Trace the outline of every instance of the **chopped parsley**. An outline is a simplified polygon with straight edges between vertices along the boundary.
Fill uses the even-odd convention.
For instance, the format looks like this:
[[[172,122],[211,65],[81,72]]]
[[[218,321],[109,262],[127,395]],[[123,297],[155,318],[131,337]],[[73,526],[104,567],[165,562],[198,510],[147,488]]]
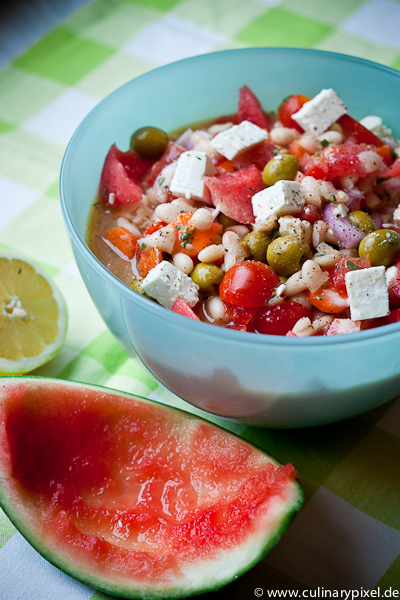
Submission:
[[[279,236],[279,230],[274,227],[271,232],[272,238],[274,240],[278,238]]]
[[[337,199],[335,195],[333,194],[332,193],[333,201],[336,202],[337,202]]]
[[[144,251],[146,248],[146,244],[144,243],[142,243],[140,247],[140,251]]]
[[[186,231],[182,234],[181,239],[181,246],[186,249],[186,245],[192,241],[195,232],[195,228],[191,226],[186,229]]]
[[[329,144],[328,140],[324,139],[322,141],[321,139],[321,144],[323,148],[326,148]]]
[[[359,265],[356,264],[348,260],[346,260],[345,266],[352,271],[357,270],[360,268]]]
[[[280,150],[278,149],[273,149],[273,154],[275,155],[280,153]]]
[[[160,177],[157,181],[158,181],[158,183],[159,186],[160,188],[163,183],[165,179],[164,177]]]
[[[107,188],[104,188],[102,192],[102,196],[105,196],[106,195],[108,191]]]
[[[317,299],[321,301],[323,300],[323,298],[320,294],[318,297],[317,295]]]
[[[18,271],[18,275],[21,274],[22,270],[22,268],[19,268]]]

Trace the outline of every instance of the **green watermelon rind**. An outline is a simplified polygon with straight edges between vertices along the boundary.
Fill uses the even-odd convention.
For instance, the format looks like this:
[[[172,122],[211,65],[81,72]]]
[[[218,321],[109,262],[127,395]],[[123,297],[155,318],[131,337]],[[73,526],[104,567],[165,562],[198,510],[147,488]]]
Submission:
[[[74,566],[63,558],[54,554],[53,550],[40,542],[23,520],[23,505],[18,503],[18,509],[5,492],[7,488],[7,477],[3,476],[0,468],[0,506],[16,528],[35,550],[50,563],[75,579],[104,593],[130,599],[157,600],[163,598],[180,599],[218,590],[235,580],[252,568],[265,557],[281,538],[304,502],[304,493],[303,489],[298,481],[293,481],[293,487],[295,492],[286,505],[282,502],[282,516],[273,530],[269,532],[265,542],[254,557],[243,565],[232,575],[211,584],[205,581],[203,586],[193,589],[186,587],[163,588],[159,587],[131,587],[94,576],[88,572]],[[75,389],[84,388],[121,396],[157,406],[170,411],[182,413],[187,417],[196,421],[201,421],[221,430],[245,443],[266,456],[277,466],[282,465],[278,460],[254,444],[215,424],[181,409],[162,404],[146,398],[97,385],[54,379],[45,377],[25,376],[12,376],[0,378],[0,404],[1,402],[1,386],[8,381],[15,382],[33,381],[47,382],[51,385],[71,386]],[[254,533],[249,539],[255,538]]]

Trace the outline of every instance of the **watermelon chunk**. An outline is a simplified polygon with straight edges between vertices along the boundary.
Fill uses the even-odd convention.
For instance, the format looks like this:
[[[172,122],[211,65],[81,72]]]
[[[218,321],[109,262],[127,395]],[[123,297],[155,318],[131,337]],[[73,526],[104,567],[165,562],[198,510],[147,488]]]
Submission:
[[[114,143],[110,149],[105,160],[102,170],[99,189],[99,193],[106,203],[115,206],[139,202],[142,198],[142,194],[141,181],[150,169],[152,162],[142,158],[132,150],[125,152],[120,151]],[[110,193],[114,194],[113,202],[109,202],[110,198]]]
[[[266,141],[263,141],[252,148],[239,154],[232,160],[232,164],[238,169],[247,167],[253,164],[258,170],[262,171],[267,163],[275,157],[278,147],[270,142]]]
[[[253,92],[251,91],[249,87],[245,85],[239,91],[238,120],[239,123],[245,120],[249,121],[261,128],[266,129],[268,132],[271,128],[271,117],[263,109],[260,102]]]
[[[178,298],[174,303],[171,309],[173,311],[177,313],[192,319],[200,321],[200,320],[186,301],[181,298]]]
[[[75,578],[106,593],[127,598],[182,598],[219,588],[234,579],[262,558],[279,539],[304,500],[293,465],[284,466],[254,446],[202,419],[167,406],[99,387],[43,378],[4,378],[0,390],[0,505],[23,535],[46,559]]]
[[[254,223],[255,217],[254,217],[251,199],[253,195],[265,188],[260,171],[255,166],[251,165],[241,170],[216,176],[209,176],[204,178],[206,185],[210,192],[211,201],[221,212],[240,223]]]
[[[149,186],[153,185],[157,177],[160,173],[164,167],[178,159],[178,158],[182,152],[186,151],[186,148],[174,142],[170,141],[167,146],[166,150],[159,160],[155,162],[145,180],[145,184]]]

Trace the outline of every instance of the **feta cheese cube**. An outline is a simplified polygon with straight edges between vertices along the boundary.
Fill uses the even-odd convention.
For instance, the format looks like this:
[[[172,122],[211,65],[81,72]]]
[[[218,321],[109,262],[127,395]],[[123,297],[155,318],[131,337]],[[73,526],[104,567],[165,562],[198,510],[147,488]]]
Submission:
[[[224,131],[216,135],[210,142],[212,147],[223,156],[229,160],[231,160],[244,151],[249,149],[267,139],[268,135],[267,131],[259,127],[248,121],[242,121],[239,125],[235,125]]]
[[[360,122],[361,124],[377,136],[383,139],[385,136],[388,137],[392,136],[392,130],[386,126],[383,122],[381,117],[373,115],[368,116],[363,118]]]
[[[142,283],[142,289],[150,296],[155,299],[166,308],[171,309],[176,299],[180,298],[184,300],[192,307],[197,303],[199,298],[198,293],[199,288],[188,275],[184,273],[175,266],[167,261],[163,261],[148,272]]]
[[[363,126],[376,135],[379,135],[383,122],[381,117],[373,115],[369,115],[369,116],[363,118],[360,122]]]
[[[323,133],[340,117],[347,112],[344,104],[332,88],[324,89],[312,99],[304,104],[299,111],[292,115],[293,120],[297,122],[304,130],[307,133],[315,136]]]
[[[273,185],[259,192],[252,196],[252,200],[253,212],[256,218],[256,222],[264,220],[268,217],[272,216],[276,217],[299,212],[304,204],[304,198],[299,183],[291,180],[280,180]]]
[[[353,321],[376,318],[385,316],[389,314],[389,297],[387,285],[385,279],[385,266],[379,266],[363,269],[359,269],[345,273],[345,282],[350,305],[351,317]]]
[[[279,233],[282,235],[291,235],[296,237],[302,242],[308,245],[312,244],[311,243],[312,235],[312,225],[307,221],[288,215],[282,217],[278,219],[279,227]]]
[[[207,153],[200,151],[186,151],[179,156],[174,174],[169,188],[171,193],[180,196],[184,196],[187,200],[192,199],[206,201],[208,200],[208,189],[204,183],[204,176],[213,175],[216,173],[215,167],[211,158]]]

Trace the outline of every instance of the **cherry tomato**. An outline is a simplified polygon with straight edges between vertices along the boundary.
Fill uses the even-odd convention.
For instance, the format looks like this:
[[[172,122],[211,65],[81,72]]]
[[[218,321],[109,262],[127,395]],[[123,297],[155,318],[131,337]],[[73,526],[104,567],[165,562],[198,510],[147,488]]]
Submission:
[[[284,127],[293,128],[297,129],[298,131],[303,132],[301,126],[292,119],[292,115],[299,111],[304,104],[311,99],[305,96],[297,94],[298,95],[293,95],[286,99],[281,105],[279,109],[279,120]]]
[[[302,212],[297,215],[294,215],[303,220],[307,221],[312,225],[317,221],[322,219],[322,214],[321,212],[316,206],[312,205],[305,205]]]
[[[258,309],[255,307],[244,307],[231,304],[227,302],[224,302],[227,313],[232,322],[241,325],[247,325],[253,317]]]
[[[221,298],[225,301],[238,306],[245,307],[260,307],[264,306],[266,301],[272,296],[274,290],[280,283],[279,278],[273,269],[263,263],[256,261],[243,261],[230,268],[226,273],[220,285],[219,291]]]
[[[300,318],[305,317],[312,319],[312,314],[307,308],[293,301],[285,301],[280,304],[262,309],[258,312],[254,320],[254,327],[256,332],[264,334],[277,335],[286,335],[293,327]]]

